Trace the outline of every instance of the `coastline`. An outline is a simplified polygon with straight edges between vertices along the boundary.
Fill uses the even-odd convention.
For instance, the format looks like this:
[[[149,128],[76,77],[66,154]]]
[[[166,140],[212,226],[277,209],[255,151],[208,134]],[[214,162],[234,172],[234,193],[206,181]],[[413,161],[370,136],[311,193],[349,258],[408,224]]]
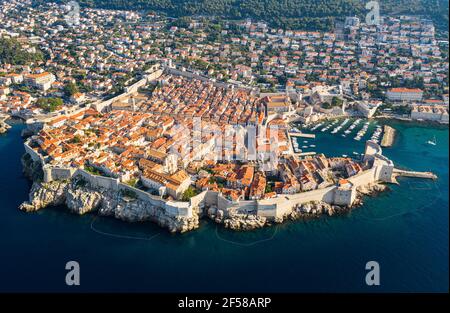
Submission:
[[[148,221],[153,222],[173,233],[184,233],[199,228],[199,222],[201,218],[206,217],[225,228],[236,231],[249,231],[282,223],[286,221],[305,220],[327,216],[342,215],[362,205],[364,196],[374,196],[389,189],[386,185],[378,182],[373,182],[357,188],[355,200],[349,205],[338,205],[318,200],[314,200],[294,205],[293,209],[274,219],[249,213],[243,213],[234,208],[225,209],[219,209],[217,205],[195,208],[191,217],[170,215],[162,208],[124,193],[118,193],[108,189],[92,185],[79,176],[64,180],[57,180],[49,182],[42,181],[44,175],[41,164],[35,161],[26,152],[21,159],[24,175],[33,182],[29,195],[29,200],[22,203],[18,208],[26,212],[34,212],[48,207],[63,206],[71,213],[81,215],[88,213],[95,213],[101,216],[109,216],[127,222],[141,222]]]
[[[115,286],[103,282],[102,277],[119,273],[122,285],[133,286],[141,292],[168,290],[173,289],[173,281],[177,281],[183,290],[234,290],[236,269],[243,264],[254,264],[255,268],[245,271],[252,288],[263,288],[261,273],[271,268],[276,282],[286,287],[286,291],[298,290],[306,292],[313,290],[333,292],[339,287],[357,291],[360,286],[360,281],[341,280],[342,273],[354,273],[354,260],[366,261],[376,252],[380,253],[389,275],[394,275],[396,285],[382,285],[383,291],[401,290],[408,291],[443,290],[448,282],[444,274],[448,269],[448,250],[442,250],[442,242],[448,242],[448,210],[444,210],[448,205],[448,172],[444,169],[448,159],[448,132],[441,130],[438,139],[441,144],[432,149],[421,144],[424,138],[429,138],[433,130],[418,129],[412,130],[406,125],[398,128],[399,138],[395,145],[400,149],[385,149],[387,153],[403,167],[433,170],[442,178],[433,183],[407,178],[400,180],[401,186],[387,185],[392,190],[374,198],[364,197],[363,205],[349,212],[332,216],[311,216],[250,231],[233,231],[204,217],[200,221],[200,229],[182,234],[172,234],[152,222],[129,223],[110,217],[103,217],[95,212],[79,216],[71,213],[63,206],[28,214],[17,209],[18,205],[27,198],[30,184],[21,174],[20,156],[24,153],[19,134],[24,126],[18,125],[1,138],[4,177],[2,181],[5,187],[3,194],[4,211],[2,226],[5,249],[12,257],[5,260],[11,269],[3,279],[20,292],[32,279],[37,282],[27,290],[61,291],[59,272],[54,275],[41,271],[17,279],[17,273],[32,260],[36,264],[58,268],[66,261],[67,255],[78,256],[78,251],[83,251],[85,272],[90,268],[103,269],[90,290],[103,291],[121,291]],[[285,265],[286,259],[291,259],[299,265],[288,280],[277,274]],[[171,264],[191,264],[188,278],[167,264],[167,260],[173,260]],[[430,151],[432,158],[424,160],[425,164],[421,166],[419,159],[409,157],[413,151]],[[214,271],[224,279],[211,285],[211,281],[204,276],[205,269]],[[420,260],[427,267],[419,268],[409,262],[398,271],[397,266],[402,259]],[[305,283],[304,276],[313,274],[320,280],[316,283]],[[155,278],[149,284],[147,279],[137,279],[143,272]],[[343,283],[337,287],[326,283],[334,279]],[[443,278],[431,283],[427,277],[431,276]],[[352,150],[354,142],[348,140],[348,149]],[[50,243],[37,248],[36,242]],[[416,287],[402,290],[409,283]],[[428,133],[417,138],[424,130]],[[96,230],[89,228],[93,222]],[[422,189],[428,186],[434,189]],[[318,262],[324,266],[317,267]]]
[[[421,120],[402,117],[392,116],[381,115],[379,116],[374,117],[374,119],[381,120],[392,121],[401,122],[413,125],[417,125],[429,127],[440,128],[449,128],[450,124],[449,123],[445,123],[429,120]]]
[[[5,134],[12,126],[10,125],[6,122],[7,118],[7,117],[0,116],[0,135],[3,134]]]
[[[80,215],[92,212],[95,212],[102,216],[111,216],[127,222],[136,222],[151,221],[168,230],[173,233],[177,232],[181,233],[198,228],[199,215],[194,212],[193,217],[172,216],[167,214],[163,209],[141,200],[122,194],[116,194],[112,191],[105,188],[94,187],[80,177],[77,177],[69,180],[55,181],[45,183],[41,181],[43,175],[42,169],[37,162],[32,162],[26,153],[22,158],[22,163],[24,167],[24,175],[33,182],[29,195],[29,200],[22,203],[19,207],[20,210],[27,212],[34,212],[49,207],[63,205],[69,212]]]
[[[230,201],[217,192],[204,191],[187,202],[167,201],[141,190],[128,186],[117,179],[95,175],[80,169],[50,166],[46,164],[42,156],[31,148],[26,140],[25,145],[26,154],[22,158],[23,172],[33,183],[28,200],[20,205],[21,211],[32,212],[51,206],[64,205],[70,212],[81,215],[90,212],[96,212],[100,215],[109,216],[128,222],[152,221],[173,233],[182,233],[199,228],[199,220],[203,215],[231,230],[251,230],[281,223],[287,220],[306,219],[323,215],[333,215],[346,212],[362,204],[362,195],[374,195],[387,189],[382,183],[396,183],[395,167],[392,161],[383,155],[380,145],[367,140],[364,161],[370,161],[370,167],[346,180],[343,184],[339,183],[330,187],[292,194],[279,194],[274,199],[236,202]],[[388,136],[392,145],[394,136],[389,132]]]

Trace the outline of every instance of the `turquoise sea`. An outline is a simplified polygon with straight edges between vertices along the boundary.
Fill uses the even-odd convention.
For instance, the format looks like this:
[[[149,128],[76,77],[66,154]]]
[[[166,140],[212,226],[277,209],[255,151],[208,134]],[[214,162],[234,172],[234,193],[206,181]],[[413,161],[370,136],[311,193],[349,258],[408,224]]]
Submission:
[[[183,235],[172,235],[152,223],[130,224],[93,215],[77,216],[68,213],[62,208],[46,209],[36,213],[23,213],[17,209],[20,203],[27,199],[30,184],[21,174],[20,156],[24,153],[20,133],[23,126],[15,125],[7,135],[0,136],[0,291],[30,292],[35,291],[78,292],[85,291],[194,292],[198,291],[259,292],[448,292],[449,230],[448,226],[449,198],[448,187],[449,177],[448,164],[449,160],[448,127],[433,127],[401,122],[388,122],[400,132],[395,146],[383,151],[401,168],[436,172],[440,178],[436,181],[403,178],[398,186],[376,198],[367,198],[363,206],[344,216],[318,219],[306,222],[292,222],[248,233],[231,232],[206,220],[202,221],[200,229]],[[320,132],[318,130],[314,150],[330,156],[363,152],[364,142]],[[65,263],[72,260],[79,261],[81,273],[81,285],[74,287],[65,286]],[[373,260],[380,264],[381,286],[370,287],[365,284],[365,263]],[[437,141],[436,147],[426,144],[434,135]]]

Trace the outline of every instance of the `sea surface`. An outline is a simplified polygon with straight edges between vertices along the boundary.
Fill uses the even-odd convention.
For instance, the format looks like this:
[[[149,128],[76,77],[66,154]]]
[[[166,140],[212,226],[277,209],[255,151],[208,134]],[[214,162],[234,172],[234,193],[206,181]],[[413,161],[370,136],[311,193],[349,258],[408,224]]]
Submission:
[[[20,203],[27,199],[30,183],[22,176],[20,158],[24,151],[20,135],[23,125],[15,125],[7,134],[0,137],[0,292],[21,292],[215,292],[448,292],[449,230],[448,162],[449,158],[448,127],[436,127],[400,122],[388,122],[399,131],[393,148],[384,149],[384,153],[401,168],[435,172],[440,178],[436,181],[404,178],[400,179],[400,185],[376,198],[366,198],[363,206],[344,216],[317,219],[306,222],[292,222],[251,232],[231,232],[205,219],[198,230],[182,235],[172,235],[151,223],[130,224],[110,218],[97,217],[93,214],[78,216],[67,213],[63,207],[47,209],[34,213],[25,213],[18,210]],[[363,153],[365,141],[357,142],[350,136],[333,135],[319,130],[315,140],[310,142],[316,146],[313,150],[330,156],[353,155],[353,152]],[[65,285],[66,263],[73,260],[80,263],[80,286]],[[366,286],[366,263],[370,261],[377,261],[380,266],[380,286]],[[436,136],[437,146],[426,144]]]

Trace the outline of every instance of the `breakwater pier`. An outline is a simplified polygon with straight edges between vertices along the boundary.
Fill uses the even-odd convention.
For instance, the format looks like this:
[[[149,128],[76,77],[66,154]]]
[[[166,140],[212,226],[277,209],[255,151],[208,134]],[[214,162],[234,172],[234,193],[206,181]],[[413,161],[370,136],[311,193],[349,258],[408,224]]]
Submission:
[[[409,177],[417,178],[432,179],[434,180],[438,178],[439,177],[435,174],[431,172],[425,172],[411,171],[396,169],[394,169],[393,172],[393,176],[398,177],[398,176]]]
[[[298,132],[289,132],[289,135],[292,137],[296,137],[309,138],[313,139],[317,136],[314,134],[310,134]]]

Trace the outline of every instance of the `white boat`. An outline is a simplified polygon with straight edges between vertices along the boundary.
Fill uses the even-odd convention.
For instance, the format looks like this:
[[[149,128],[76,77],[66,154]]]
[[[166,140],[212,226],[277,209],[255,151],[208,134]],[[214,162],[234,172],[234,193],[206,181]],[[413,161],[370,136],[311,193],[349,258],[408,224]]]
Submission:
[[[308,146],[302,146],[303,150],[304,149],[308,148]]]
[[[437,145],[436,137],[434,135],[433,140],[429,140],[428,139],[427,144],[435,146]]]
[[[314,131],[323,125],[325,123],[320,123],[311,128],[312,131]]]
[[[309,147],[315,148],[317,146],[315,145],[310,145]]]
[[[309,142],[305,140],[304,142],[303,140],[303,143],[307,143]]]
[[[345,158],[349,156],[345,154],[343,154],[343,155],[341,156]]]

